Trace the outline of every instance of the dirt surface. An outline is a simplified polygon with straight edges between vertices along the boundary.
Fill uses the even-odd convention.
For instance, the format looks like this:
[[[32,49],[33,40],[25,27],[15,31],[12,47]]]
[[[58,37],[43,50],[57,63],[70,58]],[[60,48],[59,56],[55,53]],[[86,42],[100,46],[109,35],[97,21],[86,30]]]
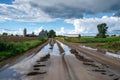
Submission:
[[[40,65],[39,65],[36,70],[38,70],[29,73],[27,74],[31,74],[31,75],[23,77],[22,80],[119,80],[119,75],[117,75],[114,73],[108,70],[108,66],[102,64],[98,62],[96,62],[96,58],[94,59],[95,56],[89,56],[88,57],[88,53],[85,52],[86,55],[83,54],[76,50],[77,48],[78,50],[78,45],[74,44],[71,44],[65,43],[66,45],[62,44],[61,42],[57,41],[57,45],[54,40],[51,39],[50,43],[51,47],[50,45],[51,52],[47,55],[49,55],[48,59],[44,61],[36,61],[41,63],[38,64],[47,64],[41,67]],[[57,50],[59,54],[60,55],[54,55],[56,54],[55,50]],[[88,50],[81,49],[83,50],[82,52],[86,51]],[[98,61],[100,61],[104,58],[99,58],[100,60]],[[71,47],[69,49],[68,45],[69,46]],[[103,57],[101,56],[97,55],[100,57]],[[112,61],[111,64],[113,64]],[[59,48],[54,48],[57,47]],[[66,46],[67,44],[68,46]],[[34,64],[33,66],[35,66]],[[116,67],[118,67],[117,65]]]
[[[120,71],[120,61],[112,58],[104,55],[104,54],[99,52],[86,49],[80,47],[81,44],[77,43],[69,43],[65,42],[63,43],[74,49],[76,49],[85,54],[91,57],[95,60],[105,65],[117,70],[119,73]]]

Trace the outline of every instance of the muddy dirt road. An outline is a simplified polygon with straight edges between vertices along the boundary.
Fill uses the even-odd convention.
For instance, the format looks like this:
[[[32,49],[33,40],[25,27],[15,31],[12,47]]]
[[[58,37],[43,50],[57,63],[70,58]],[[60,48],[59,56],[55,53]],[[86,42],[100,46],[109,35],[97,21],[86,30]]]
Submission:
[[[58,41],[56,41],[52,39],[50,39],[48,44],[44,47],[36,54],[32,54],[26,57],[21,59],[20,61],[14,62],[14,64],[11,64],[11,66],[5,68],[1,68],[0,73],[0,80],[118,80],[120,79],[120,75],[115,72],[113,72],[115,71],[110,69],[105,65],[104,65],[85,54],[75,49],[72,49],[66,45]],[[4,66],[4,67],[8,65],[8,64]]]

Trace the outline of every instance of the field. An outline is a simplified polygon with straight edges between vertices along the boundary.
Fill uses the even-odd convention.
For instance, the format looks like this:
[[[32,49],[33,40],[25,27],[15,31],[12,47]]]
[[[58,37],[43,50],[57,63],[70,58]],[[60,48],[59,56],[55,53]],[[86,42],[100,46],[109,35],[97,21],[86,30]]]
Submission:
[[[47,39],[48,38],[35,38],[21,37],[2,37],[0,40],[0,61],[9,57],[17,55],[22,53],[30,49],[39,45],[40,44],[44,43]]]
[[[115,37],[101,38],[95,38],[89,37],[91,38],[64,38],[65,41],[69,42],[82,43],[97,43],[95,42],[99,43],[98,42],[102,43],[107,42],[111,42],[120,41],[120,37]]]
[[[98,38],[88,37],[76,38],[62,37],[60,37],[56,38],[62,41],[64,41],[76,43],[80,43],[85,45],[88,46],[95,48],[104,48],[109,50],[107,51],[116,52],[120,51],[120,37],[112,37],[102,38]]]
[[[7,41],[11,42],[9,41],[16,42],[20,42],[22,41],[35,40],[39,38],[35,37],[23,37],[11,36],[0,36],[0,41]]]

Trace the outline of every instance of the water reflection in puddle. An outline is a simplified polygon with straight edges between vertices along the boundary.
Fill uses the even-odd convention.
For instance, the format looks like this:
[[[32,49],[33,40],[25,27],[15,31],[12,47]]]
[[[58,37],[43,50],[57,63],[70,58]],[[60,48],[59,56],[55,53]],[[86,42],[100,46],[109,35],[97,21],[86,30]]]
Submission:
[[[50,55],[59,56],[60,56],[60,52],[58,47],[56,42],[53,47],[53,50],[51,50]]]
[[[64,48],[65,54],[66,55],[75,56],[70,52],[71,48],[70,48],[59,41],[56,41],[62,46],[63,50]]]
[[[107,53],[105,55],[113,57],[118,58],[120,59],[120,55],[118,54],[113,53],[109,52],[105,52]]]
[[[13,69],[7,68],[7,69],[1,72],[0,73],[0,80],[20,80],[19,77],[23,75],[17,72]]]
[[[82,48],[88,49],[93,51],[97,51],[97,49],[95,48],[93,48],[85,46],[79,46]]]

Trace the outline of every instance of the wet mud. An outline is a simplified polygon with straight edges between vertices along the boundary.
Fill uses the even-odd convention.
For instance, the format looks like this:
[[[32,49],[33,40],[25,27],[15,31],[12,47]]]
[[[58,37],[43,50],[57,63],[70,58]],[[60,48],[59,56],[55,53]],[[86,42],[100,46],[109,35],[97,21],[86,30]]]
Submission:
[[[45,61],[48,61],[50,57],[50,54],[48,54],[40,58],[40,60],[35,61],[38,62],[34,65],[33,66],[33,70],[25,75],[30,76],[34,76],[44,74],[48,73],[45,71],[41,71],[41,69],[39,68],[43,67],[41,68],[46,67]]]
[[[32,76],[36,75],[45,74],[47,72],[31,72],[26,75],[28,76]]]
[[[100,75],[105,75],[112,78],[111,80],[120,80],[120,77],[112,72],[110,70],[109,72],[109,68],[108,70],[109,66],[105,64],[101,64],[96,62],[91,59],[89,59],[84,56],[79,54],[77,50],[73,49],[71,49],[70,52],[75,55],[75,56],[78,60],[82,61],[83,65],[87,66],[90,67],[88,66],[92,67],[89,71],[95,72],[96,74],[96,72],[102,74]]]
[[[71,49],[70,52],[75,55],[75,57],[81,61],[88,62],[94,62],[94,61],[86,58],[78,53],[75,49]]]

